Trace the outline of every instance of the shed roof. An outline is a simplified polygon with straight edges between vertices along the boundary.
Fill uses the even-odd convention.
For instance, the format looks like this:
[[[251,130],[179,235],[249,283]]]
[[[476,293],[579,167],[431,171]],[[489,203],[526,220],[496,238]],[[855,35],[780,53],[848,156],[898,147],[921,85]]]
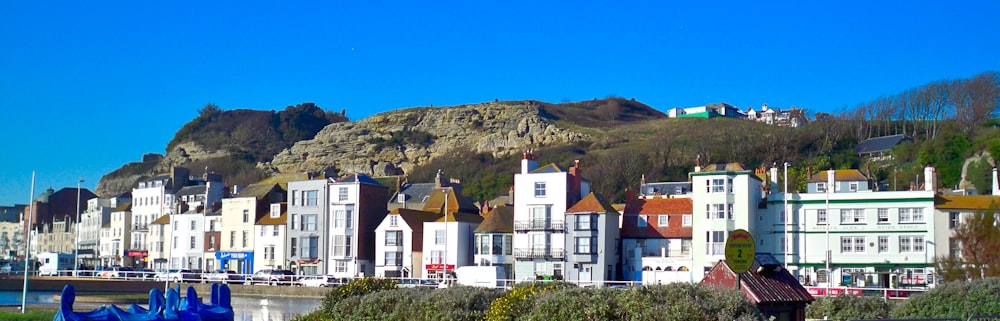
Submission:
[[[619,212],[602,197],[595,193],[591,192],[582,199],[565,211],[568,213],[617,213]]]
[[[741,280],[741,290],[754,304],[768,303],[772,304],[777,303],[808,303],[814,301],[813,296],[799,283],[797,279],[779,264],[765,263],[761,262],[778,262],[770,253],[756,253],[755,260],[748,271],[740,274]],[[724,261],[719,261],[706,275],[701,283],[715,286],[731,288],[735,287],[736,275]]]

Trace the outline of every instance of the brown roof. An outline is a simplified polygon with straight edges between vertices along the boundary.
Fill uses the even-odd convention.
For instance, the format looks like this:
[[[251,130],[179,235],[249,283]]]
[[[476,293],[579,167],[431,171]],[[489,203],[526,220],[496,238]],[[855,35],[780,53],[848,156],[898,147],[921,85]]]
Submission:
[[[150,223],[152,225],[168,225],[170,221],[170,215],[164,215]]]
[[[748,271],[740,274],[741,280],[741,290],[748,299],[755,304],[785,304],[808,303],[814,301],[813,296],[786,270],[779,265],[766,265],[762,268],[760,262],[762,255],[770,257],[769,261],[778,262],[770,253],[757,253],[756,258]],[[724,261],[719,261],[706,275],[700,283],[725,288],[735,288],[736,275]]]
[[[739,163],[735,163],[714,164],[710,164],[702,167],[700,172],[708,172],[723,171],[727,172],[738,171],[747,171],[748,169],[743,165]]]
[[[648,198],[644,199],[639,199],[631,200],[625,208],[624,214],[693,214],[693,204],[691,198]]]
[[[473,231],[477,233],[513,233],[514,211],[513,207],[503,206],[498,206],[485,214],[482,223]]]
[[[303,173],[290,173],[286,174],[278,174],[264,179],[254,184],[264,184],[269,185],[278,184],[283,189],[287,190],[287,185],[289,181],[305,180],[309,179],[308,175]],[[317,178],[324,178],[321,176]]]
[[[247,186],[239,192],[238,197],[253,197],[259,199],[266,197],[268,193],[272,191],[278,183],[255,183]]]
[[[970,196],[935,196],[935,208],[940,209],[958,209],[981,210],[988,209],[992,204],[1000,205],[1000,196],[984,195],[974,195]]]
[[[835,170],[834,179],[837,181],[866,181],[868,178],[864,176],[861,172],[855,169],[843,169],[841,170]],[[827,182],[828,176],[827,171],[821,171],[811,176],[808,182]]]
[[[568,209],[567,208],[566,213],[619,213],[612,206],[599,195],[592,192],[586,196]]]
[[[419,210],[400,208],[390,211],[389,215],[397,215],[404,220],[404,221],[414,232],[423,231],[423,223],[436,221],[438,218],[443,217],[439,214]]]
[[[471,200],[461,195],[461,189],[450,186],[449,187],[435,188],[430,194],[427,201],[424,205],[423,211],[443,214],[446,208],[449,213],[463,212],[466,213],[477,213],[480,211]],[[445,195],[447,195],[447,206],[445,206]]]
[[[281,204],[281,212],[279,216],[275,218],[276,217],[271,217],[270,212],[267,213],[257,220],[256,225],[282,225],[286,224],[287,216],[287,203],[283,202],[279,204]]]
[[[115,212],[117,212],[130,211],[132,207],[132,203],[131,202],[127,202],[120,205],[112,211]]]

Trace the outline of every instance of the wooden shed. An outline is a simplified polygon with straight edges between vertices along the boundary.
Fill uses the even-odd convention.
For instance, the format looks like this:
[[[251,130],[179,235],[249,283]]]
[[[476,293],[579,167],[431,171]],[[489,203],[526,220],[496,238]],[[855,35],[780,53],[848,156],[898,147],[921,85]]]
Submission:
[[[805,320],[806,314],[805,310],[807,305],[814,301],[813,296],[769,253],[756,253],[754,262],[748,271],[740,274],[741,279],[740,286],[741,292],[767,317],[774,317],[776,321]],[[724,261],[719,261],[708,273],[700,283],[725,288],[735,289],[737,276]]]

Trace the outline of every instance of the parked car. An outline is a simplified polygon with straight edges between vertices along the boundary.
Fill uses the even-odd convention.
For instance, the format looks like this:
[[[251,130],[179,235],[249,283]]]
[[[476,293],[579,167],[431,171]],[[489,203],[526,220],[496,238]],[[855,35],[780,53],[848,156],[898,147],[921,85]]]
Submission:
[[[184,282],[201,282],[202,279],[200,273],[194,270],[180,269],[172,269],[168,270],[161,270],[156,272],[153,277],[154,281],[161,281]]]
[[[337,283],[338,279],[330,276],[324,275],[311,275],[309,276],[304,276],[298,279],[295,284],[300,286],[315,287],[327,287]]]
[[[140,269],[135,271],[135,277],[144,280],[154,279],[155,272],[152,270],[148,269]]]
[[[293,283],[295,275],[293,272],[287,270],[268,269],[262,270],[255,273],[250,277],[251,283],[255,284],[284,285],[288,285]]]
[[[100,277],[105,278],[128,278],[135,277],[135,270],[129,267],[116,266],[112,266],[103,270],[100,275]]]
[[[217,269],[210,272],[204,275],[205,282],[216,283],[238,283],[243,281],[243,277],[235,272],[230,270]]]

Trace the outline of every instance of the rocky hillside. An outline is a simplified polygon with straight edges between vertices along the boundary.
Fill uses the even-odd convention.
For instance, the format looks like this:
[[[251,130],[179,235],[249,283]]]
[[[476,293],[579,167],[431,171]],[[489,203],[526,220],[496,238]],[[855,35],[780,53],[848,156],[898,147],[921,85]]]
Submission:
[[[381,113],[359,121],[331,124],[318,133],[313,139],[302,141],[276,155],[271,162],[260,164],[262,168],[283,173],[308,171],[335,174],[362,172],[377,176],[401,174],[437,158],[458,150],[502,156],[520,153],[525,149],[545,146],[566,144],[585,139],[588,135],[554,125],[552,120],[541,115],[539,103],[531,101],[499,102],[439,108],[413,108]]]

